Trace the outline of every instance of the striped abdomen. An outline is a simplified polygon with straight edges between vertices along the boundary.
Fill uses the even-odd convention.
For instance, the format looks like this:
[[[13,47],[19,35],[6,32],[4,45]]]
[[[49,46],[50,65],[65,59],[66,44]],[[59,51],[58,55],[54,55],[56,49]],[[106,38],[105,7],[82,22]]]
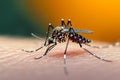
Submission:
[[[76,33],[72,34],[74,33],[70,33],[69,38],[72,42],[81,43],[79,44],[84,43],[90,43],[91,41],[87,39]]]

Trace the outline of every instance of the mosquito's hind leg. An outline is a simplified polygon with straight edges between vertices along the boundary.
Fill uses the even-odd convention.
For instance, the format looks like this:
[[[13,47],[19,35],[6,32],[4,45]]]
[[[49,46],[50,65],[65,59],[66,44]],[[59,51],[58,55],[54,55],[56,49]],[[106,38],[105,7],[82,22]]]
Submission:
[[[84,49],[80,43],[79,42],[80,47],[93,56],[100,60],[107,62],[113,62],[111,60],[107,60],[98,56],[95,54],[91,52],[85,48]]]

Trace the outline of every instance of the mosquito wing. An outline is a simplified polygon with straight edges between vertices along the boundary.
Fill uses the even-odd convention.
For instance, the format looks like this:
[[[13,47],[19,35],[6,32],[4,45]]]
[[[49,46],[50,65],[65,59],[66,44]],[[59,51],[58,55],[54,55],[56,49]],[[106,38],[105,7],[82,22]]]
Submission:
[[[73,30],[77,33],[81,33],[92,34],[93,32],[94,31],[86,30]]]
[[[93,32],[94,31],[86,30],[73,30],[77,33],[81,33],[92,34]],[[69,32],[69,29],[67,28],[64,29],[65,32]]]

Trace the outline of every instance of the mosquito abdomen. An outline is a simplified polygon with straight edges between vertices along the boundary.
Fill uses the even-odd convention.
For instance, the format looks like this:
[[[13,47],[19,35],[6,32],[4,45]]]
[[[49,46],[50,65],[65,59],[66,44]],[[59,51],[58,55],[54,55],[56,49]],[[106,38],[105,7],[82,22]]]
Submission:
[[[70,33],[69,37],[72,42],[74,42],[82,44],[89,43],[92,41],[88,39],[87,39],[80,35],[76,33],[77,34]]]

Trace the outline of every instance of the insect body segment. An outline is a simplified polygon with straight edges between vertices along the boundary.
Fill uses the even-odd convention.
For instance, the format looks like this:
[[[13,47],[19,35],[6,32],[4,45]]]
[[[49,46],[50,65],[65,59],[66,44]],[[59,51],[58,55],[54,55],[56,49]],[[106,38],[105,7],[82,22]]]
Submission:
[[[56,42],[62,43],[60,42],[65,42],[67,37],[67,33],[65,32],[64,31],[64,27],[58,26],[54,29],[53,30],[51,37],[56,40],[58,41]]]
[[[76,33],[74,33],[70,32],[69,35],[70,40],[73,42],[79,43],[82,44],[86,44],[91,42],[91,41]]]
[[[69,44],[69,40],[71,40],[71,41],[79,44],[80,46],[80,48],[84,49],[84,50],[93,56],[103,61],[111,62],[108,60],[106,60],[96,55],[85,48],[82,47],[82,44],[84,44],[88,46],[93,47],[87,43],[89,43],[92,41],[88,39],[87,39],[81,35],[77,34],[80,33],[87,33],[89,34],[93,32],[89,30],[74,30],[72,26],[72,24],[69,18],[66,26],[66,24],[65,23],[63,18],[61,21],[61,25],[59,26],[54,27],[51,23],[49,23],[48,30],[46,37],[46,39],[44,45],[43,45],[37,49],[33,51],[28,51],[24,50],[22,51],[29,52],[35,52],[43,48],[44,47],[48,47],[43,55],[39,57],[38,57],[34,59],[39,59],[43,57],[51,50],[57,45],[57,42],[61,43],[63,42],[67,42],[66,47],[64,53],[64,63],[66,63],[66,57],[67,49]],[[33,36],[37,37],[36,35]],[[95,48],[97,48],[96,46]]]

